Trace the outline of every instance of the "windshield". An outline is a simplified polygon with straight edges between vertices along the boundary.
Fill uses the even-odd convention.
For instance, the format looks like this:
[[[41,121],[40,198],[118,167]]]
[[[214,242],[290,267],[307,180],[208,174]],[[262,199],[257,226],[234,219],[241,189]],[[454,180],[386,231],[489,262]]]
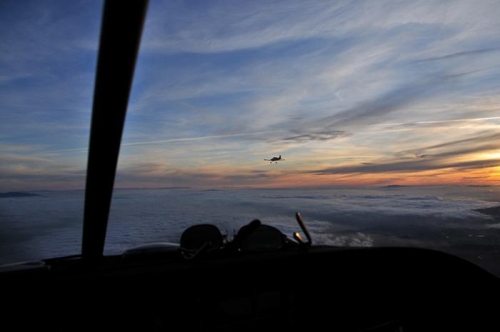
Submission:
[[[106,255],[118,254],[130,247],[151,242],[177,242],[184,229],[193,224],[213,223],[229,236],[254,218],[277,227],[288,235],[297,230],[293,213],[301,211],[315,243],[344,246],[414,246],[437,249],[459,255],[499,275],[500,224],[494,208],[499,204],[500,111],[497,104],[500,90],[499,7],[495,1],[421,1],[411,2],[389,1],[303,2],[236,1],[232,2],[152,1],[148,10],[121,147],[105,250]],[[84,136],[85,143],[68,145],[61,154],[74,162],[74,148],[86,147],[88,137]],[[70,144],[66,137],[53,129],[49,137],[60,144]],[[12,220],[11,203],[2,203],[3,220]],[[15,191],[45,189],[31,185],[7,187]],[[10,121],[8,129],[19,134],[24,131]],[[20,89],[7,80],[2,91]],[[11,149],[17,141],[7,135],[4,140]],[[97,45],[98,23],[91,39]],[[91,92],[93,81],[80,84]],[[90,73],[95,69],[95,62],[88,62]],[[12,173],[5,173],[12,184]],[[86,117],[85,134],[90,120]],[[91,94],[86,108],[90,110]],[[54,185],[49,189],[65,189]],[[85,161],[86,153],[79,155]]]
[[[91,112],[102,4],[94,1],[74,1],[62,3],[58,1],[1,1],[0,10],[0,96],[0,264],[58,256],[77,254],[81,251],[83,208],[89,127]]]

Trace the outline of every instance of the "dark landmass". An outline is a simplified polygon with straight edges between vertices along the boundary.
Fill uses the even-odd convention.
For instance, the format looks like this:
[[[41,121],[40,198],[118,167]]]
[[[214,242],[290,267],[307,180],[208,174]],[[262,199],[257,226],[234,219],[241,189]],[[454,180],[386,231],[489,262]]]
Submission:
[[[475,209],[473,210],[484,214],[489,215],[495,218],[496,219],[500,219],[500,206],[494,206],[496,207],[485,208]]]
[[[479,188],[483,188],[492,187],[492,185],[469,185],[466,187]]]
[[[27,197],[42,196],[40,195],[31,193],[23,192],[9,192],[5,193],[0,193],[0,198],[12,198],[23,197]]]
[[[157,187],[153,188],[135,187],[125,187],[121,188],[119,187],[113,189],[115,190],[160,190],[179,189],[190,189],[193,187],[185,186],[173,186],[169,187]]]
[[[409,186],[401,185],[387,185],[382,187],[383,188],[400,188],[407,187]]]

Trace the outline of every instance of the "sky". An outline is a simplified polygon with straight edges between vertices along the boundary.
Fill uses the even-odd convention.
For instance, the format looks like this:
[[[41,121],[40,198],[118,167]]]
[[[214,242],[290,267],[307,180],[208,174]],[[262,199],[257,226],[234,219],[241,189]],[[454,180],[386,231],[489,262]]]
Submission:
[[[498,185],[500,179],[500,11],[497,1],[381,1],[150,1],[130,99],[116,179],[116,187],[284,187],[352,185],[427,185],[431,184]],[[94,83],[102,6],[100,1],[6,1],[0,5],[0,191],[75,189],[84,189]],[[279,155],[286,160],[274,164],[263,160]]]

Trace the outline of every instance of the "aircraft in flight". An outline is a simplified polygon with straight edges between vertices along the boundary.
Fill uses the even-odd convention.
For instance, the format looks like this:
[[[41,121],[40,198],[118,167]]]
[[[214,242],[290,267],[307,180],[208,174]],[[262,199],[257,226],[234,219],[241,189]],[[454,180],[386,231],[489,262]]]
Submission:
[[[279,157],[274,157],[270,159],[263,159],[266,161],[270,161],[270,163],[274,162],[277,163],[277,161],[282,161],[286,159],[282,159],[280,154]]]

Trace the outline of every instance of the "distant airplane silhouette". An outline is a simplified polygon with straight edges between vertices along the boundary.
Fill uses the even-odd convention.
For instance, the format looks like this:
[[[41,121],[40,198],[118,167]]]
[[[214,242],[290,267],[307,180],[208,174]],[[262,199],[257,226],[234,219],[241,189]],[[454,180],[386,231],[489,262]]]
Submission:
[[[277,163],[277,161],[282,161],[286,159],[282,159],[280,154],[279,157],[274,157],[270,159],[263,159],[266,161],[270,161],[270,163],[274,162]]]

